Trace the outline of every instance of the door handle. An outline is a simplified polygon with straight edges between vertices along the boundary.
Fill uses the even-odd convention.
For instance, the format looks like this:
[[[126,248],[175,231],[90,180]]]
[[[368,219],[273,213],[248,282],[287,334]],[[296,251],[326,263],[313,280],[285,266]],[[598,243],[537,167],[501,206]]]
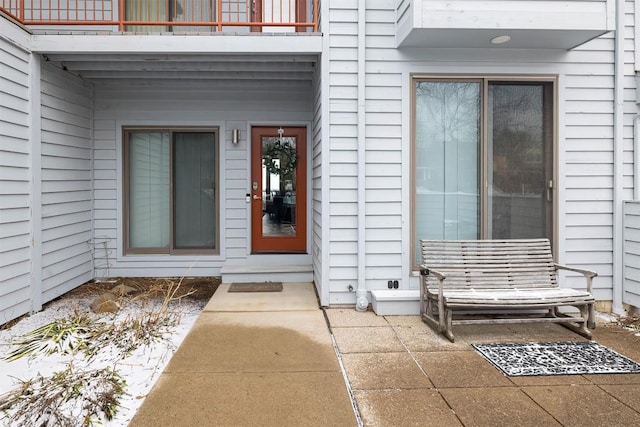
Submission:
[[[253,200],[262,200],[262,197],[259,196],[254,194],[253,197],[252,195]]]
[[[553,189],[553,180],[549,180],[547,184],[546,192],[546,196],[547,202],[552,202],[552,197],[551,193]]]

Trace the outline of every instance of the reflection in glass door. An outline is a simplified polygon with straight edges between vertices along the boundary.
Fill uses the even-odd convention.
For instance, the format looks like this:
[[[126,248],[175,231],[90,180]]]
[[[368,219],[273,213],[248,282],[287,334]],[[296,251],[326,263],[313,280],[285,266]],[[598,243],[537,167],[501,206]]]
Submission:
[[[551,114],[552,88],[551,83],[493,82],[488,86],[488,175],[488,226],[487,235],[494,239],[551,237],[551,192],[553,175],[551,154],[552,150],[553,131]]]
[[[258,252],[301,252],[306,250],[306,170],[305,166],[306,150],[306,128],[293,128],[257,127],[252,129],[252,181],[251,185],[252,215],[252,250]]]
[[[414,178],[413,222],[414,226],[414,261],[418,266],[420,259],[419,239],[512,239],[545,237],[553,241],[553,196],[554,81],[496,81],[488,79],[417,79],[415,83]]]

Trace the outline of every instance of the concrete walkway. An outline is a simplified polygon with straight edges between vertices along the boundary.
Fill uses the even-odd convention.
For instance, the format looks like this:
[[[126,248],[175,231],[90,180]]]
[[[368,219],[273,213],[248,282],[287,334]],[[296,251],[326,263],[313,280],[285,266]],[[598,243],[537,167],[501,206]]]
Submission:
[[[282,292],[228,293],[228,285],[222,284],[196,322],[132,421],[129,426],[356,426],[356,419],[323,312],[319,308],[314,288],[311,284],[285,284]]]
[[[475,325],[455,327],[456,343],[451,343],[422,322],[418,316],[378,316],[371,312],[361,313],[351,309],[327,309],[328,329],[323,311],[319,309],[312,284],[286,284],[282,293],[227,293],[228,285],[221,285],[132,421],[130,426],[357,426],[359,420],[366,426],[575,426],[640,426],[640,374],[506,377],[476,352],[470,344],[480,342],[557,341],[584,340],[580,336],[556,324]],[[625,330],[600,325],[595,331],[594,340],[640,362],[640,338]],[[355,416],[338,359],[342,362],[358,409]],[[338,350],[337,358],[329,330],[333,334]]]

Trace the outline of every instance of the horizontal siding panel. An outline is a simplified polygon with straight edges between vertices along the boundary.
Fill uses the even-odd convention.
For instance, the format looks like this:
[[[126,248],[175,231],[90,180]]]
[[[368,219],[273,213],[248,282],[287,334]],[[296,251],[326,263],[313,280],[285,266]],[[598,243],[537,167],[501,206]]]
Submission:
[[[0,275],[3,279],[3,286],[1,290],[4,295],[5,290],[4,287],[4,281],[6,277],[6,279],[30,276],[30,264],[22,260],[14,261],[15,262],[5,264],[5,262],[3,259],[3,264],[0,268]]]
[[[1,197],[0,198],[0,209],[9,209],[30,206],[30,198],[28,194],[8,194],[0,192]]]
[[[30,178],[30,171],[26,168],[6,166],[0,166],[0,182],[5,181],[28,181]]]
[[[29,194],[31,188],[29,182],[21,181],[4,181],[1,183],[2,187],[0,190],[0,194],[5,195],[14,195]]]
[[[94,278],[91,263],[88,262],[83,265],[78,265],[76,261],[69,263],[69,266],[73,265],[73,267],[66,266],[60,273],[43,279],[43,298],[45,301],[49,301],[58,297],[68,292]]]
[[[613,192],[611,188],[607,189],[572,189],[568,191],[566,196],[567,200],[594,201],[613,201]]]
[[[389,216],[377,215],[375,216],[367,216],[365,222],[367,229],[385,229],[387,228],[400,229],[402,225],[402,219],[400,215]]]
[[[613,210],[612,204],[606,201],[570,201],[566,203],[565,212],[577,214],[586,212],[611,214]]]
[[[91,190],[91,182],[86,180],[78,181],[70,181],[43,181],[42,187],[43,192],[51,193],[56,192],[69,192],[84,191]]]
[[[25,152],[7,152],[3,152],[0,165],[4,167],[25,168],[29,168],[29,155]]]
[[[345,254],[350,255],[357,254],[358,250],[358,246],[357,242],[348,241],[346,242],[330,242],[329,247],[329,252],[336,255]]]
[[[395,253],[400,254],[402,251],[402,241],[368,241],[365,245],[365,250],[367,254],[380,254],[387,255],[391,253]],[[371,264],[369,257],[367,260],[368,264]]]
[[[371,233],[367,237],[368,241],[389,242],[400,242],[402,239],[402,233],[401,229],[397,228],[380,228]]]
[[[573,226],[584,226],[588,227],[595,226],[608,226],[612,225],[612,215],[608,214],[595,214],[583,213],[581,214],[567,214],[566,219],[568,225]]]
[[[10,260],[9,252],[15,252],[25,250],[29,250],[31,246],[31,240],[29,235],[25,234],[18,234],[20,235],[9,236],[5,237],[2,241],[2,245],[0,245],[0,254],[2,254],[3,259],[3,263],[11,264],[17,262],[16,260]],[[28,251],[26,252],[21,252],[22,259],[23,261],[29,259],[29,255]],[[15,254],[10,256],[16,257]],[[6,254],[7,258],[4,258]]]
[[[397,278],[402,277],[402,268],[398,265],[397,267],[389,266],[384,266],[380,267],[374,266],[368,266],[365,275],[367,280],[386,280],[389,278]]]
[[[50,169],[73,170],[87,170],[90,166],[90,160],[87,158],[80,158],[57,156],[58,157],[48,156],[44,156],[42,159],[42,166],[44,170]]]
[[[81,201],[91,201],[91,191],[69,191],[67,192],[51,193],[47,193],[42,195],[42,201],[43,205],[61,204],[61,203]],[[113,198],[107,200],[115,199],[115,195]]]
[[[329,272],[329,279],[333,281],[334,280],[357,280],[357,267],[334,267],[332,266]],[[354,282],[352,285],[356,284]]]
[[[70,214],[87,212],[91,212],[91,207],[86,205],[88,205],[86,201],[75,201],[62,204],[57,204],[43,205],[42,210],[42,217],[44,218],[60,216]]]
[[[30,291],[27,287],[17,292],[10,294],[4,295],[2,299],[0,299],[0,324],[7,322],[27,313],[31,310]]]
[[[2,209],[0,216],[0,224],[9,224],[19,222],[29,221],[30,214],[31,212],[29,208],[25,207],[16,207],[15,206],[6,209]]]
[[[27,220],[19,222],[13,222],[10,227],[0,227],[0,239],[7,237],[11,237],[23,235],[29,235],[31,230],[30,225],[30,221]]]
[[[403,206],[401,201],[392,202],[388,201],[375,202],[367,201],[366,206],[366,211],[367,215],[400,215],[402,211],[402,206]]]
[[[329,238],[331,242],[338,241],[357,241],[357,230],[353,228],[349,229],[343,229],[335,228],[331,227],[329,231]]]
[[[90,247],[85,243],[80,244],[75,244],[62,249],[57,250],[47,253],[43,253],[43,278],[47,278],[71,268],[91,261],[90,252]]]

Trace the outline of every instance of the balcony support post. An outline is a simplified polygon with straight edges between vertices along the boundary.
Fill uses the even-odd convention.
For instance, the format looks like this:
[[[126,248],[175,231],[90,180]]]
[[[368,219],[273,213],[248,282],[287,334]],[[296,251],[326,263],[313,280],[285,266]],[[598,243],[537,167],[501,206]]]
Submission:
[[[124,21],[125,17],[125,12],[124,14],[125,8],[125,0],[118,0],[118,23],[119,31],[123,32],[125,29]]]

